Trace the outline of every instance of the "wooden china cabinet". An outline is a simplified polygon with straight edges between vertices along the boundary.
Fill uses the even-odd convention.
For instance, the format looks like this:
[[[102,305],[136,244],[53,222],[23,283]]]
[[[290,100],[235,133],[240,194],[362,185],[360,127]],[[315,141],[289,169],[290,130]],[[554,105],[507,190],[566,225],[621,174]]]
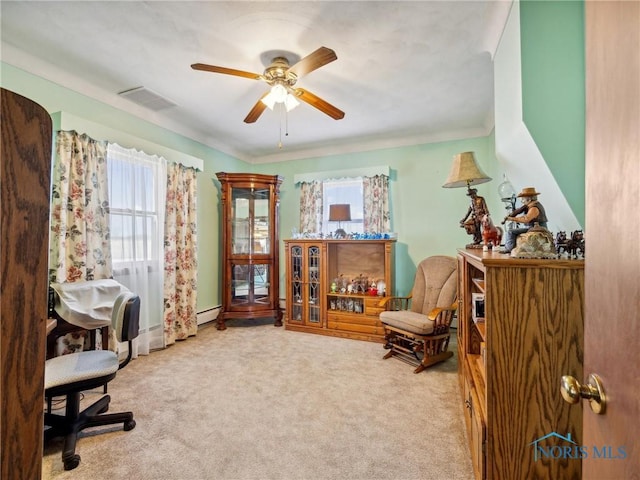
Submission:
[[[286,260],[286,317],[285,328],[289,330],[384,343],[384,330],[378,315],[384,308],[379,306],[384,294],[377,292],[377,285],[383,288],[386,295],[394,295],[394,253],[395,239],[362,240],[340,239],[293,239],[284,241]],[[365,290],[348,288],[352,281]],[[368,290],[375,281],[376,287],[375,294]]]
[[[263,318],[274,317],[274,326],[282,326],[282,313],[279,307],[278,220],[279,190],[283,177],[276,175],[220,172],[216,174],[221,186],[222,224],[222,265],[223,269],[222,290],[222,309],[217,320],[217,328],[224,331],[227,319],[244,318]]]

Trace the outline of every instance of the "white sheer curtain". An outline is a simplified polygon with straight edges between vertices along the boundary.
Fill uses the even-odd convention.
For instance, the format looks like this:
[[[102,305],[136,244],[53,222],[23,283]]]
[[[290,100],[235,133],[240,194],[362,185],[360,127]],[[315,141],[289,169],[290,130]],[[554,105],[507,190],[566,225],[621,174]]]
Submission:
[[[167,168],[165,158],[149,155],[134,149],[125,149],[119,145],[109,143],[107,150],[107,160],[109,184],[111,244],[113,261],[113,277],[139,296],[141,301],[140,320],[140,334],[134,346],[134,356],[148,354],[150,350],[164,347],[163,328],[163,278],[164,250],[163,246]]]

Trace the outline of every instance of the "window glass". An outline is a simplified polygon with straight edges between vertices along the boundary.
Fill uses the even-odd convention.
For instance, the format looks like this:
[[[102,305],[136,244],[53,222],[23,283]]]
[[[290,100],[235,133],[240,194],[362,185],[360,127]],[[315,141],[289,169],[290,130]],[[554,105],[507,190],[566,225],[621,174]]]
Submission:
[[[153,167],[110,158],[109,180],[110,186],[110,227],[112,258],[115,266],[119,262],[146,261],[158,258],[160,252],[158,246],[154,244],[157,237],[158,220]]]
[[[363,233],[363,183],[361,178],[350,178],[348,179],[327,180],[323,182],[323,216],[322,233],[327,234],[334,232],[340,227],[348,233]],[[335,222],[330,222],[329,217],[330,205],[335,204],[350,204],[351,221]]]

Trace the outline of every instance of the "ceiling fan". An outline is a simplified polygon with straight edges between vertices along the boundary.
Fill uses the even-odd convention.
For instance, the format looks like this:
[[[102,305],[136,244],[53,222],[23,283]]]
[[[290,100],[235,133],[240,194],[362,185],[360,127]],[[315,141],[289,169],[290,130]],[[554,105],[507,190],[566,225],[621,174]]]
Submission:
[[[337,59],[337,56],[333,50],[325,47],[321,47],[291,66],[288,59],[283,56],[274,57],[272,62],[265,70],[263,74],[259,74],[233,69],[199,63],[191,64],[192,69],[218,73],[265,81],[271,88],[257,102],[243,121],[247,123],[254,123],[268,106],[272,109],[275,103],[283,103],[288,110],[295,107],[298,99],[312,106],[336,120],[343,119],[344,112],[312,93],[302,88],[295,87],[297,80],[301,77]]]

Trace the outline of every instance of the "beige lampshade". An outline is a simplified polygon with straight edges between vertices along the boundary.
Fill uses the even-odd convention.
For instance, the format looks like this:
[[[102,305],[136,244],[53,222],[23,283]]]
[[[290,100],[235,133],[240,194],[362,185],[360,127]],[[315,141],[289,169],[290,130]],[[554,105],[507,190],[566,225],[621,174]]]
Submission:
[[[454,156],[454,160],[448,177],[442,187],[449,188],[464,187],[470,185],[475,185],[488,182],[493,179],[485,174],[476,163],[474,152],[463,152]]]
[[[350,204],[334,204],[330,205],[329,216],[329,221],[335,221],[339,222],[344,221],[351,221],[350,210]]]

